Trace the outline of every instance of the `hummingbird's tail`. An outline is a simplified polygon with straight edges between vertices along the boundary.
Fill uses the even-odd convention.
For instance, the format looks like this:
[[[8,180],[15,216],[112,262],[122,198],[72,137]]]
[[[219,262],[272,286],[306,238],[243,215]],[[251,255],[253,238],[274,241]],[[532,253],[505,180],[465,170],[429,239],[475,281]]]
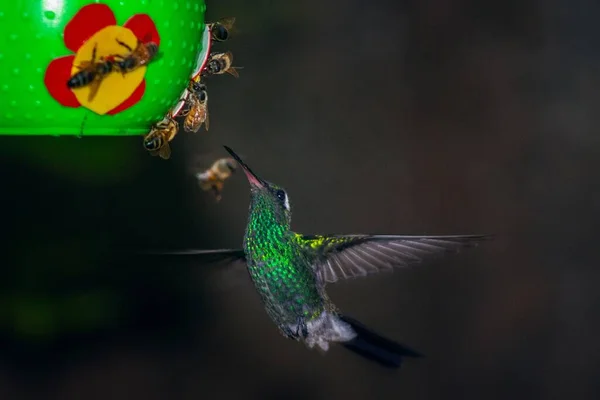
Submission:
[[[357,335],[354,339],[341,343],[344,347],[364,357],[390,368],[399,368],[403,360],[403,357],[422,357],[422,355],[411,349],[389,339],[385,338],[374,332],[356,320],[347,316],[339,315],[340,319],[351,326]]]

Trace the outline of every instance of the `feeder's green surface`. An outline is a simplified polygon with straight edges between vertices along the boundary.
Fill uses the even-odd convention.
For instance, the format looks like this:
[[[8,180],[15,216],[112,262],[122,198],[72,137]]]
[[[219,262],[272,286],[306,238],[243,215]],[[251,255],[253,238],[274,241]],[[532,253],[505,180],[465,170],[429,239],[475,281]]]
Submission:
[[[138,135],[147,133],[151,124],[162,119],[169,109],[176,104],[182,92],[187,85],[201,47],[205,7],[204,0],[107,0],[100,2],[112,8],[118,25],[122,25],[135,14],[148,14],[154,22],[160,36],[160,58],[149,65],[145,76],[146,84],[145,94],[137,104],[116,115],[99,115],[84,107],[72,108],[63,106],[50,95],[44,83],[45,70],[53,59],[73,54],[64,44],[63,35],[65,26],[83,6],[96,2],[81,0],[9,0],[0,4],[0,135]]]

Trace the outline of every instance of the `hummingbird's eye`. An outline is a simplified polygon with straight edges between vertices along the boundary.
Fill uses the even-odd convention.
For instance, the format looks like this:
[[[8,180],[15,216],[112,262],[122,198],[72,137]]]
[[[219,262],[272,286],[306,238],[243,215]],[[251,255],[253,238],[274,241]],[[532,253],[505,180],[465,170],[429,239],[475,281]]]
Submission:
[[[284,191],[280,189],[281,190],[277,190],[276,195],[281,201],[285,201],[286,197],[286,195]]]
[[[280,189],[275,192],[275,193],[279,200],[282,201],[284,206],[287,211],[290,211],[290,206],[288,197],[284,190]]]

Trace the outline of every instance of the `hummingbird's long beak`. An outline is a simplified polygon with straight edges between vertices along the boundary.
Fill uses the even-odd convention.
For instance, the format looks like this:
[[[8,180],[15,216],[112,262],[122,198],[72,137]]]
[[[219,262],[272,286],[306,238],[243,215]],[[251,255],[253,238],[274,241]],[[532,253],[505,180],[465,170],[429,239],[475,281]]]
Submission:
[[[265,182],[256,175],[252,171],[242,160],[232,149],[227,146],[223,146],[238,163],[242,168],[251,186],[259,188],[263,188],[266,186]]]

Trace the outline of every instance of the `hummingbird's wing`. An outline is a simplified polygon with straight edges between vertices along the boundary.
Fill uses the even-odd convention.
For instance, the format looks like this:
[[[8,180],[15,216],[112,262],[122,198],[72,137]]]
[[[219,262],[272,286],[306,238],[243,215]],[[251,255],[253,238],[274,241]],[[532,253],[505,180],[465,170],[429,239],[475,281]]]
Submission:
[[[192,249],[190,250],[166,251],[155,250],[149,251],[145,251],[141,254],[148,255],[160,255],[164,256],[175,255],[185,255],[194,256],[196,260],[207,263],[226,262],[245,261],[245,255],[243,249],[225,249],[203,250],[198,250]]]
[[[241,273],[245,271],[245,257],[243,249],[190,250],[167,250],[163,251],[159,250],[150,250],[138,252],[139,255],[156,258],[158,256],[165,265],[172,266],[174,262],[178,265],[199,266],[204,266],[208,267],[209,275],[202,275],[208,270],[204,268],[197,269],[198,275],[203,282],[209,282],[206,290],[221,292],[234,290],[236,288],[244,287],[248,281],[247,273]],[[211,278],[205,280],[206,276]]]
[[[444,253],[457,252],[462,248],[476,245],[481,241],[491,237],[487,235],[424,236],[388,235],[302,235],[296,234],[296,241],[307,250],[306,254],[314,254],[313,266],[321,275],[325,282],[333,283],[339,280],[364,276],[386,270],[391,270],[395,267],[403,267],[418,263]]]

